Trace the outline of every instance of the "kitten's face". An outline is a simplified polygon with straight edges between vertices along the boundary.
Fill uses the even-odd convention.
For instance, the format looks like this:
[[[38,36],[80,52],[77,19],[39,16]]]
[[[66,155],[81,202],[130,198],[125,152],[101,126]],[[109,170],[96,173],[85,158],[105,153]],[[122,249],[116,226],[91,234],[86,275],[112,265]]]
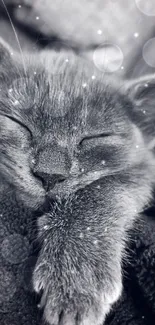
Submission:
[[[152,182],[151,173],[153,168],[152,163],[153,157],[147,146],[142,133],[132,118],[133,104],[127,97],[121,94],[117,88],[105,83],[105,77],[95,71],[95,77],[91,78],[94,73],[93,69],[71,56],[66,63],[66,56],[62,55],[57,58],[57,54],[52,57],[46,52],[46,61],[44,55],[39,55],[37,64],[34,58],[27,65],[27,77],[24,76],[22,66],[13,65],[10,58],[10,69],[2,70],[0,85],[1,90],[0,107],[1,111],[0,122],[1,127],[0,136],[1,140],[0,147],[1,154],[0,163],[1,172],[15,188],[17,193],[28,205],[37,207],[45,201],[47,197],[62,199],[80,191],[86,192],[91,191],[98,199],[103,200],[108,187],[106,183],[113,175],[122,177],[127,176],[124,185],[120,184],[120,188],[130,185],[134,175],[137,191],[143,184],[145,180],[140,181],[140,177],[146,176],[148,183],[146,187],[145,196],[142,204],[146,203],[150,193]]]

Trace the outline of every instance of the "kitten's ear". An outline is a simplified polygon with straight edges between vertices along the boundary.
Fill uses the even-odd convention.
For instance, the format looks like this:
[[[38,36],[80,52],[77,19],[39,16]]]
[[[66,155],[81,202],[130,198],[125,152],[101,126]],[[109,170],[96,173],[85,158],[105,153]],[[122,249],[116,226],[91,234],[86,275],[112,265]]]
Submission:
[[[132,115],[133,120],[138,124],[142,131],[145,138],[149,143],[151,148],[155,147],[155,75],[147,75],[147,76],[134,80],[131,81],[126,83],[125,88],[127,93],[133,104],[133,108],[131,113]]]
[[[5,67],[4,68],[6,67],[7,68],[10,64],[12,60],[12,56],[13,52],[12,48],[1,38],[0,39],[0,68],[3,67],[1,68]]]

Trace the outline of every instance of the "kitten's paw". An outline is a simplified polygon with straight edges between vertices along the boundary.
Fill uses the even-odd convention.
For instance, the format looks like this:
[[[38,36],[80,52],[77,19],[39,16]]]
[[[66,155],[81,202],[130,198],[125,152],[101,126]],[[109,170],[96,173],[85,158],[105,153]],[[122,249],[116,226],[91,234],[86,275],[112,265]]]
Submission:
[[[38,263],[34,271],[33,282],[35,291],[39,293],[41,289],[43,293],[41,300],[40,307],[44,309],[44,319],[51,325],[102,325],[113,304],[119,299],[122,290],[121,273],[115,279],[111,276],[111,280],[103,282],[103,290],[98,289],[99,285],[95,279],[89,279],[90,275],[85,274],[85,279],[71,274],[65,274],[62,281],[60,277],[60,272],[53,274],[51,266],[47,263]]]
[[[45,307],[44,316],[47,322],[51,325],[103,325],[103,324],[105,320],[106,316],[109,312],[113,303],[118,300],[119,297],[121,293],[121,287],[114,293],[113,291],[113,294],[108,296],[103,290],[103,292],[99,292],[97,297],[93,297],[93,301],[91,305],[90,305],[86,303],[81,306],[82,305],[77,305],[73,308],[72,302],[68,302],[68,306],[64,306],[63,304],[58,308],[57,312],[53,312],[51,306],[52,300],[51,302],[49,298],[47,305]],[[82,298],[79,293],[79,299],[83,299]],[[90,298],[89,296],[88,299]]]

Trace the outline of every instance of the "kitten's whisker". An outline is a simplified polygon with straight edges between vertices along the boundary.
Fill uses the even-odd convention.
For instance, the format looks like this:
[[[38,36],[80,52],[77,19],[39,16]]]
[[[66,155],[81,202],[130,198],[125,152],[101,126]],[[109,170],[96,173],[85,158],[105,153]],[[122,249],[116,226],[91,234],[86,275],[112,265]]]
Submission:
[[[14,25],[8,10],[6,5],[4,1],[5,0],[1,0],[2,3],[8,17],[13,31],[18,45],[22,60],[23,66],[24,71],[26,76],[27,76],[27,72],[25,63],[24,58],[23,52],[21,47],[19,39]]]

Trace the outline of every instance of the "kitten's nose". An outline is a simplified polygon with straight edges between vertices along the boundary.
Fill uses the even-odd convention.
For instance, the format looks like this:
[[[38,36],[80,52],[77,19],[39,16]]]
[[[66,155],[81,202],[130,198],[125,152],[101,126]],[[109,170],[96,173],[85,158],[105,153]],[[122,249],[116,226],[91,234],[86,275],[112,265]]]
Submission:
[[[60,174],[54,174],[50,175],[44,172],[39,172],[39,171],[35,173],[36,176],[41,179],[41,180],[43,184],[44,189],[47,191],[48,191],[54,187],[56,183],[64,182],[63,181],[67,178],[64,175]]]

